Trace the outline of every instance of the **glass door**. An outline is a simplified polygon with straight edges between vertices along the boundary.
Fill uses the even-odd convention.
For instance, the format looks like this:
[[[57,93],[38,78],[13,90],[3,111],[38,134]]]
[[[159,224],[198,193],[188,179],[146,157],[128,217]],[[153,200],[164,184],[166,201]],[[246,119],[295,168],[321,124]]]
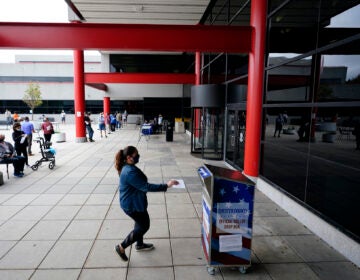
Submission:
[[[201,153],[203,159],[223,160],[223,146],[224,142],[223,138],[224,128],[224,116],[223,109],[217,108],[193,108],[193,122],[192,145],[192,153]]]
[[[244,155],[244,151],[246,128],[246,121],[245,110],[228,110],[227,121],[226,152],[226,161],[235,166],[243,170]]]

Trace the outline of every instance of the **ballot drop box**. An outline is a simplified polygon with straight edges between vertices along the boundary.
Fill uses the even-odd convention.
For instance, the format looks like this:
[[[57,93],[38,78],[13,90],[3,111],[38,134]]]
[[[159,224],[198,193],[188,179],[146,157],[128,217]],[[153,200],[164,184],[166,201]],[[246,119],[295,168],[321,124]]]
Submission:
[[[215,273],[215,267],[228,266],[238,268],[241,273],[245,273],[251,262],[251,248],[253,221],[254,199],[254,183],[247,178],[239,171],[229,169],[206,164],[198,168],[198,173],[202,182],[202,216],[201,237],[203,250],[207,261],[209,275]]]

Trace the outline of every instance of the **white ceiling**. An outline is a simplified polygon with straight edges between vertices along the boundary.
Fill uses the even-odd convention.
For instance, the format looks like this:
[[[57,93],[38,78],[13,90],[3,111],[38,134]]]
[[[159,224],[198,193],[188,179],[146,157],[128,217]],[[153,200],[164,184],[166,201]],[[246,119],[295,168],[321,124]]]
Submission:
[[[86,22],[91,23],[110,23],[143,24],[176,24],[193,25],[197,24],[203,15],[210,1],[211,0],[70,0],[72,1],[66,0],[72,3],[85,19]],[[69,19],[70,21],[79,19],[69,13]]]

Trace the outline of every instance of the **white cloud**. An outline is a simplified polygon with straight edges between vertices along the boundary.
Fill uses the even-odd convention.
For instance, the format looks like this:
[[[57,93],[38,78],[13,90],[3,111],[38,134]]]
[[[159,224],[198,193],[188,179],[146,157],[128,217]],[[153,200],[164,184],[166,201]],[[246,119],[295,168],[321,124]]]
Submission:
[[[0,17],[0,21],[5,22],[68,22],[68,11],[67,5],[64,0],[7,0],[1,2]]]

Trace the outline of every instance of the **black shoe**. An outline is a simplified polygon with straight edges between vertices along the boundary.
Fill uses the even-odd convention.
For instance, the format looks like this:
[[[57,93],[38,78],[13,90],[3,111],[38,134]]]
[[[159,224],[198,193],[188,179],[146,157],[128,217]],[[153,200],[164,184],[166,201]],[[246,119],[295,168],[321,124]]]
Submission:
[[[117,245],[115,247],[116,254],[117,253],[124,262],[128,261],[128,257],[127,257],[125,252],[123,253],[121,252],[120,247],[121,246]]]
[[[154,249],[154,248],[153,244],[149,243],[144,243],[141,245],[136,245],[135,247],[136,251],[146,251]]]
[[[91,142],[96,142],[92,139],[88,140]]]

